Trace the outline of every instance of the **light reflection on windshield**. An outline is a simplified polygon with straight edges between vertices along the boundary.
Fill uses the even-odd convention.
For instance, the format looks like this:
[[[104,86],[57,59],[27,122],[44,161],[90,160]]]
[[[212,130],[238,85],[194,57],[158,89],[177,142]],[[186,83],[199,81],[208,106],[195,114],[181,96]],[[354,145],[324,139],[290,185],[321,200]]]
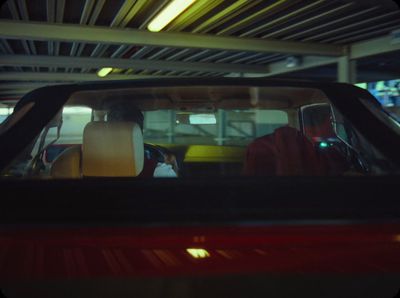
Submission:
[[[192,256],[193,258],[198,259],[206,258],[210,257],[210,253],[206,250],[202,248],[187,248],[186,250],[188,254]]]

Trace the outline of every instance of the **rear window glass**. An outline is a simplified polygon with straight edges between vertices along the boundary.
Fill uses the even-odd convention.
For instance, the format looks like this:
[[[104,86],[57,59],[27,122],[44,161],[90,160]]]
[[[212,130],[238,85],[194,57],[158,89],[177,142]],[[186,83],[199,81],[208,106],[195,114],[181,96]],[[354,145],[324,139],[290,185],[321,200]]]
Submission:
[[[220,144],[245,145],[255,138],[271,133],[277,128],[288,124],[288,116],[286,111],[258,109],[245,109],[241,110],[220,110],[216,112],[207,113],[184,112],[171,110],[163,111],[149,111],[144,113],[144,137],[145,141],[156,143],[177,144],[201,144],[216,145]],[[187,121],[179,120],[186,116],[198,116],[197,118],[191,117],[186,117]]]
[[[4,122],[4,121],[8,116],[12,114],[13,109],[12,107],[8,107],[1,105],[0,106],[0,124]]]
[[[113,90],[85,91],[74,94],[61,110],[36,138],[22,157],[12,162],[2,175],[17,177],[55,179],[60,178],[121,177],[158,178],[245,176],[293,176],[376,175],[396,172],[397,168],[388,161],[334,108],[325,94],[318,89],[286,87],[222,86],[184,86],[180,87],[156,87]]]

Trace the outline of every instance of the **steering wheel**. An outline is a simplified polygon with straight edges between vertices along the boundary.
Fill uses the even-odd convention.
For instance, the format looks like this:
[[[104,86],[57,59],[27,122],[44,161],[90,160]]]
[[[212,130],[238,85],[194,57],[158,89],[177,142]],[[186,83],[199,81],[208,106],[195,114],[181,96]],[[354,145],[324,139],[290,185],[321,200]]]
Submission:
[[[145,158],[155,160],[153,161],[161,162],[161,163],[165,162],[165,155],[164,151],[162,147],[146,143],[145,142],[144,147]]]
[[[145,142],[144,147],[145,158],[153,160],[157,162],[170,164],[176,173],[178,174],[179,168],[177,159],[174,153],[173,153],[169,150],[168,149],[161,146],[146,143]]]

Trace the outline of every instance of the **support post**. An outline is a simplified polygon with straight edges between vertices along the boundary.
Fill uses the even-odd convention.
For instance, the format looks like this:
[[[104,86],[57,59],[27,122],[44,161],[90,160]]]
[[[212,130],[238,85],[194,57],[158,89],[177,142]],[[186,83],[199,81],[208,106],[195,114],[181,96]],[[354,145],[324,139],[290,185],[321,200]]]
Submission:
[[[175,112],[174,110],[170,110],[169,113],[169,127],[168,138],[168,142],[171,144],[173,144],[175,140],[174,136],[175,132],[175,128],[176,122]]]
[[[224,145],[224,143],[226,135],[226,118],[225,111],[221,109],[219,109],[218,112],[218,129],[217,144],[220,145]]]
[[[338,74],[337,81],[340,82],[353,84],[357,81],[356,77],[357,73],[356,60],[352,60],[350,59],[350,55],[344,55],[346,56],[339,57],[338,60]]]

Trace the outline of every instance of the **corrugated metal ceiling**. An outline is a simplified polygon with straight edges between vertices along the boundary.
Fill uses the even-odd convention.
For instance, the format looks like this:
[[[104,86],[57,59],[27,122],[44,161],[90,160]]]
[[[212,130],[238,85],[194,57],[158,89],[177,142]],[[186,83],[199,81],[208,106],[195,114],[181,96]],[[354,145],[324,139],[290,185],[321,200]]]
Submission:
[[[400,12],[392,1],[300,0],[197,0],[194,4],[167,26],[163,31],[183,32],[221,36],[247,37],[261,39],[343,45],[385,35],[395,29],[400,28]],[[133,45],[99,44],[77,42],[47,41],[0,38],[0,54],[6,54],[109,58],[138,59],[153,60],[155,64],[159,61],[204,62],[215,63],[215,71],[190,71],[135,69],[130,68],[115,70],[119,74],[165,76],[163,75],[186,76],[223,76],[229,73],[219,71],[218,64],[223,63],[246,65],[267,65],[273,62],[284,60],[288,54],[278,53],[259,53],[251,51],[224,51],[212,49],[186,49]],[[141,29],[145,30],[149,22],[169,1],[163,0],[44,0],[8,0],[0,9],[0,19],[67,24],[73,24]],[[96,73],[96,68],[83,68],[11,66],[0,67],[0,73],[14,72],[81,73]]]

